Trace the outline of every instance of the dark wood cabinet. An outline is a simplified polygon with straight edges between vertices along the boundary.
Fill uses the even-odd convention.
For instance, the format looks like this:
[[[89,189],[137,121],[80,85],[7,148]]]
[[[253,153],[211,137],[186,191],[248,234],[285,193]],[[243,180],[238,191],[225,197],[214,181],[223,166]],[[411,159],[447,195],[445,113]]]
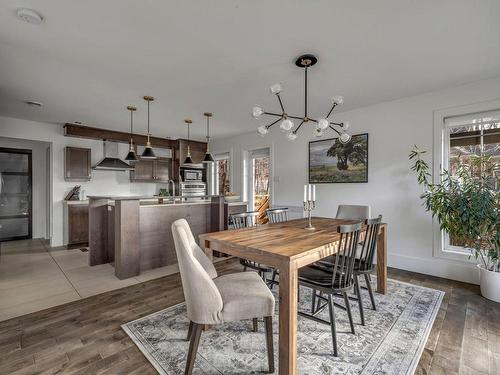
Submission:
[[[68,246],[78,245],[85,246],[88,244],[89,221],[88,206],[87,204],[68,204]]]
[[[168,182],[170,174],[171,163],[170,159],[164,158],[161,158],[152,160],[142,159],[134,163],[134,169],[130,173],[130,180],[140,182]]]
[[[66,181],[89,181],[91,178],[91,149],[85,148],[69,147],[65,147],[65,162],[64,166],[65,178]]]

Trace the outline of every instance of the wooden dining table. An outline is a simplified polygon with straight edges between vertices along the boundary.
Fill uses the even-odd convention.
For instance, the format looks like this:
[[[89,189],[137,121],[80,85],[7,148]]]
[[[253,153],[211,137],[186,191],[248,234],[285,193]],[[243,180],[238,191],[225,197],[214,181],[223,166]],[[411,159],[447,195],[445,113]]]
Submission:
[[[336,253],[340,240],[340,234],[336,232],[339,225],[355,223],[357,221],[317,217],[312,217],[313,230],[306,230],[307,219],[298,219],[280,223],[260,225],[256,227],[200,234],[200,245],[211,260],[214,251],[265,264],[279,269],[279,374],[297,374],[297,319],[298,297],[298,269]],[[387,224],[381,224],[377,246],[377,292],[384,294],[387,292]],[[359,238],[364,237],[363,228]]]

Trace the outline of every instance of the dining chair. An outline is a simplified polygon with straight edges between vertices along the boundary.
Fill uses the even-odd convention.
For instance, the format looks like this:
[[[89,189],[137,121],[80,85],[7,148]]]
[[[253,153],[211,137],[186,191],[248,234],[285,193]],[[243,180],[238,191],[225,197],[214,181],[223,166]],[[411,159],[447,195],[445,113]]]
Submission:
[[[364,205],[350,205],[342,204],[338,206],[336,217],[337,219],[352,220],[363,221],[370,218],[370,206]],[[318,292],[313,290],[312,299],[311,309],[311,313],[314,313],[316,309],[319,302],[316,297]],[[332,255],[319,261],[318,263],[328,266],[334,263],[336,255]],[[358,248],[358,253],[360,252],[361,244]]]
[[[245,228],[256,227],[259,214],[259,211],[252,211],[236,214],[231,214],[230,217],[233,224],[233,229],[240,229]],[[267,273],[271,273],[275,270],[273,268],[259,263],[240,258],[240,264],[243,265],[245,272],[249,268],[254,270],[258,272],[259,276],[267,283],[269,282],[266,278]]]
[[[370,206],[362,205],[346,205],[342,204],[338,206],[336,217],[337,219],[356,220],[365,220],[370,218]]]
[[[319,264],[315,264],[301,268],[299,272],[298,280],[300,285],[311,288],[313,292],[318,291],[322,293],[318,298],[326,301],[323,307],[312,313],[308,313],[301,311],[297,312],[300,316],[311,319],[317,322],[330,325],[331,329],[334,356],[338,356],[338,350],[335,319],[334,301],[333,296],[340,293],[343,296],[352,334],[355,333],[349,298],[347,293],[353,290],[354,286],[354,266],[359,236],[362,225],[361,223],[346,225],[342,225],[337,228],[337,232],[341,235],[337,253],[339,256],[335,257],[331,268]],[[316,315],[328,305],[329,313],[329,321],[322,319]]]
[[[380,215],[376,218],[374,218],[365,220],[366,229],[361,252],[356,258],[354,267],[355,283],[356,293],[360,312],[361,324],[365,325],[362,297],[360,290],[359,277],[363,275],[370,298],[373,310],[376,310],[376,306],[373,291],[371,285],[370,275],[374,270],[374,266],[373,262],[379,235],[379,231],[382,219],[382,215]]]
[[[355,291],[356,297],[348,297],[351,299],[357,300],[360,313],[361,324],[365,325],[364,311],[361,292],[360,293],[361,287],[359,281],[360,276],[364,276],[365,281],[371,302],[373,310],[376,310],[376,306],[373,291],[371,284],[370,274],[374,271],[374,264],[373,262],[379,235],[379,231],[382,219],[382,215],[380,215],[376,218],[368,219],[364,221],[366,227],[365,234],[362,244],[357,246],[357,253],[354,265],[354,273]],[[328,258],[328,261],[321,261],[320,265],[331,272],[333,272],[334,262],[335,258]],[[313,302],[312,313],[319,307],[314,300]],[[341,257],[342,255],[338,254],[334,257]],[[313,299],[316,300],[316,297],[313,293]]]
[[[270,224],[284,222],[288,221],[288,208],[276,208],[272,209],[267,209],[266,211],[266,215]]]
[[[288,208],[276,208],[272,209],[266,209],[266,215],[268,219],[269,224],[279,223],[288,221]],[[271,289],[273,289],[274,285],[280,284],[276,279],[278,271],[275,267],[272,272],[272,275],[270,280],[267,281]]]
[[[185,374],[190,375],[193,369],[203,327],[207,325],[216,325],[236,321],[259,318],[263,318],[265,322],[267,352],[269,372],[274,372],[274,354],[272,332],[272,319],[275,307],[275,299],[268,287],[255,272],[242,272],[218,276],[214,267],[194,239],[188,223],[185,219],[178,219],[172,225],[172,231],[187,310],[187,315],[190,321],[189,336],[190,341],[185,370]]]

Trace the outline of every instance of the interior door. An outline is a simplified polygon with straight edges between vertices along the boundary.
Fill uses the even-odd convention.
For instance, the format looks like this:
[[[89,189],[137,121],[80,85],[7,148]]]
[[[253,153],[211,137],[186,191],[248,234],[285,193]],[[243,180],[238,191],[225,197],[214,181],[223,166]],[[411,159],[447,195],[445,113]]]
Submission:
[[[32,157],[31,150],[27,150],[0,148],[0,241],[32,238]]]

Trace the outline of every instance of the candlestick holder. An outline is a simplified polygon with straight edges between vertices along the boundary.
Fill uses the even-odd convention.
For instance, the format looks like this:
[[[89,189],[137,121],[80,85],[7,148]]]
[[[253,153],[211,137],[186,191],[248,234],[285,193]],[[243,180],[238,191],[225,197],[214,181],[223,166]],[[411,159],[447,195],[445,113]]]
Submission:
[[[303,202],[304,210],[305,211],[307,211],[308,217],[308,226],[303,229],[310,230],[314,230],[315,228],[312,224],[312,214],[311,216],[312,210],[316,209],[315,208],[315,201],[314,200],[310,200]]]

